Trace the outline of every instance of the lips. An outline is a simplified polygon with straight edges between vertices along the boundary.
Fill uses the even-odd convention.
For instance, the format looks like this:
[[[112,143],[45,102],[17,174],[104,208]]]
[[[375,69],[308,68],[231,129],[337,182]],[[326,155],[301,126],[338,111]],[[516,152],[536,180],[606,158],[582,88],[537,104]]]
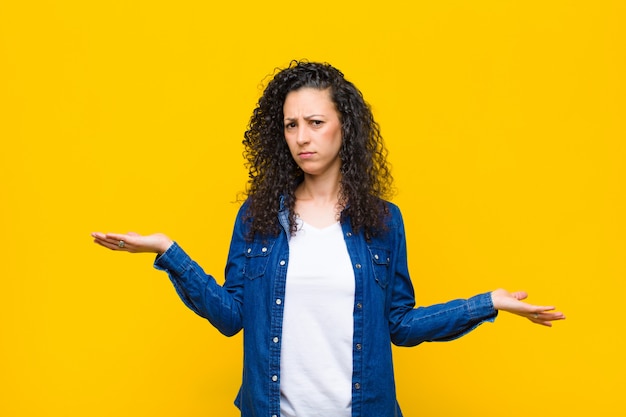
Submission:
[[[312,157],[314,154],[314,152],[301,152],[298,154],[300,158],[304,159],[308,159]]]

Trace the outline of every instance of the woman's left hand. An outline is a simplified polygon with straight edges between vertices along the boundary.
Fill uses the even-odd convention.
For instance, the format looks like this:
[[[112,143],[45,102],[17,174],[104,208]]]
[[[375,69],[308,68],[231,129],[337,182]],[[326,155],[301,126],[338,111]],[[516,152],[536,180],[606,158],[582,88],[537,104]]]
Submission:
[[[520,291],[511,293],[503,289],[497,289],[491,293],[494,308],[501,311],[506,311],[526,318],[534,323],[550,327],[552,326],[552,321],[565,319],[565,314],[555,311],[555,306],[539,306],[530,304],[523,301],[528,295],[525,291]]]

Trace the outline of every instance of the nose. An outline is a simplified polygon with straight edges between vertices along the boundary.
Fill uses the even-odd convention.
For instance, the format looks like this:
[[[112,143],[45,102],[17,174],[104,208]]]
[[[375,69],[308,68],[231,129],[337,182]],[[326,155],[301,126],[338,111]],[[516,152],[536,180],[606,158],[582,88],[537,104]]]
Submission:
[[[304,128],[299,128],[296,135],[296,143],[299,145],[304,145],[310,142],[308,130]]]

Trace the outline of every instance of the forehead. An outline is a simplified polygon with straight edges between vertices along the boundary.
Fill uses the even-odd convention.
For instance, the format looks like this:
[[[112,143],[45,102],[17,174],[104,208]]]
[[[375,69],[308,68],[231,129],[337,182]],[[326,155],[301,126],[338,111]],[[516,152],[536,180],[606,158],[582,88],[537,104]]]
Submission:
[[[308,113],[313,111],[318,112],[336,112],[335,105],[331,98],[330,89],[324,89],[308,88],[308,87],[289,92],[286,97],[283,105],[283,109],[285,116],[289,116],[292,113]]]

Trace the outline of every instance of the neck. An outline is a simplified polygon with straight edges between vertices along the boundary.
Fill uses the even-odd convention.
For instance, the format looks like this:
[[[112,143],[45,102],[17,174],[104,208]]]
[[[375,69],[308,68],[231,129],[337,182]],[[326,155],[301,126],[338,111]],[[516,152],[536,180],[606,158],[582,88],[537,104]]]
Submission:
[[[328,226],[338,221],[340,216],[340,209],[338,203],[340,188],[340,184],[338,180],[330,181],[323,181],[318,177],[305,176],[304,181],[300,184],[296,190],[295,213],[303,220],[313,226],[320,228]]]
[[[336,204],[339,197],[340,187],[339,178],[327,179],[305,175],[303,182],[298,187],[296,191],[296,200],[303,200],[314,201],[321,204],[328,203]]]

